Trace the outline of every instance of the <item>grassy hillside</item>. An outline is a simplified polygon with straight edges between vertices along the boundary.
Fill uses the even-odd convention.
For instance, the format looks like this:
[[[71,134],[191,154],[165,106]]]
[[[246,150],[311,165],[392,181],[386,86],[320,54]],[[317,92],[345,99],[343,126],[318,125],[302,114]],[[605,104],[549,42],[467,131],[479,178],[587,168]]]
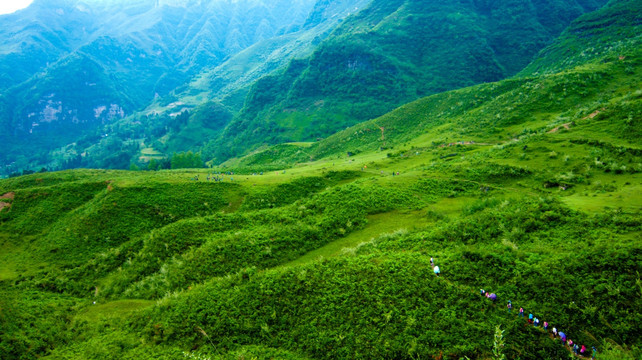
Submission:
[[[137,171],[82,170],[32,175],[0,180],[0,357],[14,359],[250,359],[431,359],[490,359],[502,353],[509,359],[576,359],[549,331],[553,327],[565,332],[575,343],[598,347],[598,359],[639,359],[642,355],[642,278],[642,174],[640,48],[629,47],[547,74],[534,74],[430,96],[315,143],[280,144],[228,162],[216,169]],[[516,311],[520,308],[549,323],[548,331],[528,324]],[[497,295],[497,303],[480,296],[480,288]],[[439,278],[433,274],[430,258],[442,269]],[[505,307],[512,300],[512,313]]]
[[[428,95],[482,83],[500,80],[512,76],[528,64],[536,53],[551,42],[571,20],[585,12],[599,7],[603,2],[550,1],[545,3],[532,1],[454,2],[400,1],[373,1],[369,7],[347,20],[328,37],[309,58],[294,61],[282,73],[263,78],[254,85],[247,98],[244,109],[216,143],[215,160],[220,161],[263,145],[294,141],[313,141],[360,122],[378,117],[403,104]]]
[[[636,1],[612,1],[605,8],[598,12],[586,14],[568,28],[555,43],[541,51],[537,58],[519,74],[552,73],[575,67],[584,63],[602,59],[609,61],[615,56],[626,58],[633,51],[639,49],[641,40],[640,35],[640,26],[642,22],[642,5]]]

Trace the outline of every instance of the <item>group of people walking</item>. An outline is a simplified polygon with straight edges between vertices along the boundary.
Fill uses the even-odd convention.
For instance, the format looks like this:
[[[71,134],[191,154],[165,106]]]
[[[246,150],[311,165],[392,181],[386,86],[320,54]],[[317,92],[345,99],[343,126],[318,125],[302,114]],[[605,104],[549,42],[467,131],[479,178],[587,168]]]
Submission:
[[[551,333],[554,339],[559,339],[563,346],[567,346],[569,350],[576,354],[578,356],[588,356],[586,345],[581,345],[581,346],[569,339],[565,333],[553,327]],[[538,328],[541,324],[544,330],[548,333],[549,323],[545,321],[543,322],[531,313],[529,313],[527,321],[528,323]],[[497,298],[496,294],[487,292],[483,289],[480,289],[480,293],[494,302]],[[513,307],[512,302],[508,299],[507,308],[508,312],[511,313]],[[593,345],[591,359],[595,359],[597,352],[597,348]],[[524,308],[520,307],[518,314],[522,319],[525,315]]]
[[[563,346],[567,346],[569,350],[578,356],[588,356],[587,347],[584,345],[579,345],[568,338],[566,334],[553,326],[551,333],[554,339],[559,339]],[[548,333],[549,323],[546,321],[543,322],[531,313],[529,313],[527,321],[528,323],[538,328],[541,324],[544,330]],[[493,302],[497,301],[497,295],[494,293],[490,293],[480,288],[480,295],[485,297]],[[430,264],[436,276],[440,277],[440,267],[435,265],[433,257],[430,257]],[[592,345],[592,353],[591,360],[595,359],[597,354],[597,348]],[[512,302],[508,299],[507,308],[510,315],[513,307]],[[524,316],[524,309],[520,307],[518,315],[523,318]]]

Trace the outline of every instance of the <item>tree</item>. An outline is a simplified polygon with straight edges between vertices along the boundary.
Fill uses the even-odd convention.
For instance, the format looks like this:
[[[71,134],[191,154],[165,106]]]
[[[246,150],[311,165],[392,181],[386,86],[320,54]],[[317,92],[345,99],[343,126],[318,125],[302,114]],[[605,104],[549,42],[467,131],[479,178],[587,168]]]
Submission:
[[[201,158],[201,153],[194,153],[190,151],[184,153],[174,153],[171,159],[171,169],[196,168],[203,168],[204,164]]]

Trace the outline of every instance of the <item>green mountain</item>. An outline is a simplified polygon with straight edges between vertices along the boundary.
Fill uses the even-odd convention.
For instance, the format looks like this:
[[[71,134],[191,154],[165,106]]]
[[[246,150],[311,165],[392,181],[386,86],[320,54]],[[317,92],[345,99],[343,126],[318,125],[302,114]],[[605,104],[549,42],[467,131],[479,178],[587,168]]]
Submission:
[[[0,180],[0,352],[2,359],[223,359],[450,358],[564,359],[577,357],[550,332],[554,326],[579,345],[598,347],[597,359],[640,359],[642,352],[640,265],[642,261],[642,93],[640,89],[642,49],[638,45],[642,12],[636,0],[616,0],[596,12],[579,17],[522,72],[513,78],[428,96],[316,142],[281,144],[226,163],[215,169],[147,171],[78,170],[30,175]],[[542,321],[535,327],[517,314],[520,307]],[[480,296],[480,288],[497,295],[497,303]],[[573,63],[560,63],[561,54],[577,54]],[[582,39],[585,48],[563,49],[579,43],[570,39]],[[431,259],[442,269],[439,277],[434,274]]]
[[[424,96],[475,84],[501,80],[523,69],[542,48],[548,44],[575,18],[585,12],[595,9],[606,2],[546,1],[509,1],[475,2],[399,1],[373,1],[370,6],[338,27],[309,58],[293,61],[283,73],[263,78],[255,84],[240,115],[227,129],[216,145],[216,160],[222,160],[260,145],[294,141],[313,141],[360,122],[377,117],[403,104]]]
[[[0,135],[11,151],[0,159],[4,165],[15,163],[11,168],[29,168],[35,153],[46,158],[51,150],[72,143],[86,135],[95,136],[103,125],[112,123],[146,106],[156,97],[165,95],[203,70],[221,64],[229,57],[257,43],[273,37],[294,32],[304,26],[310,12],[314,10],[315,0],[262,2],[258,1],[157,1],[153,0],[117,1],[42,0],[17,13],[0,17],[0,71],[2,78],[0,102],[4,110],[0,119],[3,128],[10,130]]]
[[[573,68],[601,59],[605,61],[612,61],[614,56],[622,57],[620,61],[626,60],[626,56],[640,47],[641,38],[640,31],[642,4],[634,2],[617,1],[609,3],[602,11],[587,14],[582,17],[580,21],[572,23],[563,33],[557,41],[543,50],[534,61],[519,74],[526,75],[554,73]]]
[[[162,1],[142,0],[121,2],[61,0],[39,1],[23,11],[2,18],[0,68],[7,80],[0,99],[1,140],[11,150],[0,155],[4,175],[43,168],[60,169],[79,167],[126,168],[131,164],[147,168],[150,153],[162,160],[189,149],[217,163],[265,144],[323,138],[350,125],[382,115],[398,106],[425,95],[504,78],[520,70],[574,18],[601,5],[606,1],[494,2],[454,2],[342,0],[303,0],[295,2],[229,1]],[[213,112],[205,123],[191,116],[209,108],[212,102],[222,111]],[[182,112],[189,112],[190,119],[179,117]]]
[[[189,109],[208,101],[216,101],[228,106],[237,112],[243,107],[244,100],[252,84],[262,77],[276,70],[284,68],[292,58],[307,57],[321,41],[326,38],[335,27],[348,16],[368,4],[370,0],[324,0],[317,2],[299,31],[289,33],[265,39],[230,57],[220,65],[207,68],[197,75],[186,85],[178,88],[171,97],[172,101],[182,103],[183,109]],[[165,111],[176,112],[176,108],[163,106],[167,99],[159,99],[149,107],[148,111],[161,112]]]

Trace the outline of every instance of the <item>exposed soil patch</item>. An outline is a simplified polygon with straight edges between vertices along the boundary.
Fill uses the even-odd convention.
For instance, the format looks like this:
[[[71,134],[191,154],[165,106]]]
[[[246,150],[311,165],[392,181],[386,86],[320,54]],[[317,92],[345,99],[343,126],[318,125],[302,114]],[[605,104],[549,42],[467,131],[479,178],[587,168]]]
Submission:
[[[558,132],[561,128],[565,128],[566,130],[570,130],[570,125],[571,127],[572,123],[565,123],[567,124],[563,124],[547,132],[550,133],[554,133]]]
[[[603,111],[607,110],[605,108],[601,108],[603,109],[595,110],[595,111],[584,118],[582,119],[593,119]]]
[[[13,201],[15,197],[15,193],[14,192],[10,192],[0,196],[0,200],[6,200]],[[11,202],[1,201],[0,202],[0,212],[2,212],[6,207],[7,211],[11,206]]]

